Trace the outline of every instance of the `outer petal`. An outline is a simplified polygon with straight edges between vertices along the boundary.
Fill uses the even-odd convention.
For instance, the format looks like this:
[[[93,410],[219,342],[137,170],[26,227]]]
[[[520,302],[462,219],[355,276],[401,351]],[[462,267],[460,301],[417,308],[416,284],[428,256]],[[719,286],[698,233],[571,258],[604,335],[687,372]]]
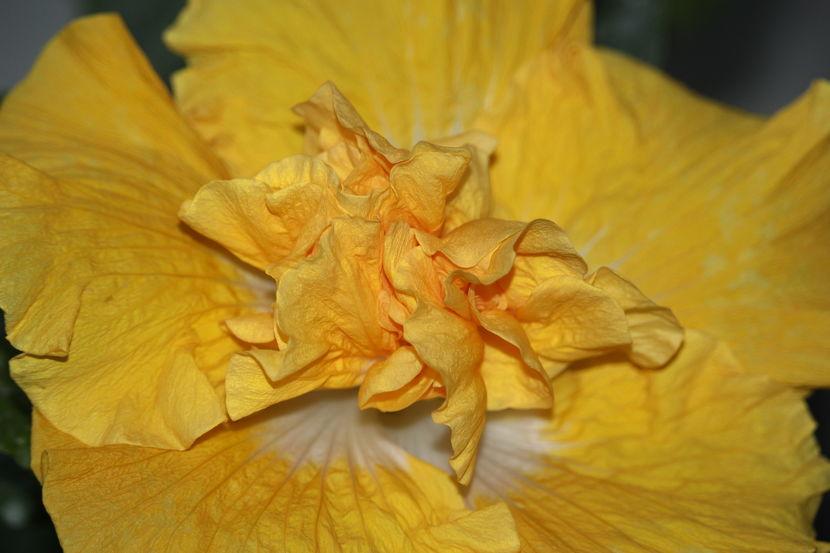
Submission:
[[[164,89],[116,17],[100,16],[76,21],[50,43],[31,74],[4,102],[0,116],[0,149],[16,157],[0,159],[0,275],[3,281],[0,303],[6,311],[7,330],[12,343],[30,355],[14,361],[14,376],[37,406],[58,427],[93,445],[118,441],[179,449],[224,419],[219,370],[236,344],[221,330],[220,321],[242,313],[240,305],[255,299],[238,281],[240,274],[179,225],[175,213],[180,202],[206,181],[222,176],[221,167],[177,114]]]
[[[586,2],[575,0],[506,4],[497,0],[452,2],[444,0],[417,2],[338,1],[284,2],[249,0],[232,4],[221,1],[192,1],[166,36],[169,44],[188,58],[190,67],[177,75],[174,84],[184,112],[222,156],[235,176],[249,176],[274,159],[300,151],[301,138],[291,130],[296,121],[282,108],[304,100],[325,80],[335,82],[374,128],[401,146],[410,146],[423,138],[446,136],[470,129],[473,118],[484,108],[497,104],[504,96],[511,75],[522,62],[561,36],[588,40],[591,12]]]
[[[820,456],[811,434],[814,427],[800,393],[740,368],[725,347],[691,330],[683,350],[666,369],[645,372],[629,364],[594,365],[566,372],[554,381],[555,409],[550,419],[524,414],[491,415],[480,448],[478,467],[471,491],[479,506],[495,499],[508,502],[515,517],[525,551],[550,551],[582,553],[696,551],[724,553],[803,553],[815,551],[810,524],[822,491],[830,485],[830,466]]]
[[[609,265],[637,285],[648,296],[671,307],[684,325],[705,328],[725,337],[746,365],[791,383],[814,385],[830,384],[830,362],[825,338],[830,332],[829,300],[824,276],[830,268],[825,251],[830,239],[830,148],[830,85],[818,83],[805,97],[767,123],[709,104],[649,69],[613,54],[600,54],[572,44],[540,57],[518,77],[513,105],[498,116],[481,122],[484,129],[500,137],[499,159],[492,171],[497,214],[518,218],[549,217],[563,225],[592,266]]]
[[[125,446],[89,448],[50,426],[42,417],[35,415],[34,454],[43,459],[37,470],[44,487],[44,497],[66,553],[81,551],[150,551],[209,552],[245,551],[298,553],[320,551],[399,553],[403,552],[512,553],[520,546],[509,511],[502,504],[470,512],[447,474],[406,454],[382,436],[374,413],[357,411],[353,398],[327,394],[278,407],[247,423],[236,423],[214,431],[186,452],[175,452]]]

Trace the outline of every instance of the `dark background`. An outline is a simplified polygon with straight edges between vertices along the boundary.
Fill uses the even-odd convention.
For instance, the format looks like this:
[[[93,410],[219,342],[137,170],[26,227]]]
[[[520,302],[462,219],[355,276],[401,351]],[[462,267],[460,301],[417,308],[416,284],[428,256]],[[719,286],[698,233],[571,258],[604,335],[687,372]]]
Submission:
[[[830,78],[830,1],[818,0],[597,0],[597,43],[625,51],[660,68],[699,93],[753,112],[771,114],[800,95],[815,78]],[[177,0],[56,0],[40,3],[27,0],[0,0],[0,69],[0,89],[22,77],[26,67],[34,60],[37,46],[57,30],[70,17],[84,13],[119,11],[160,74],[166,78],[183,64],[161,44],[160,34],[173,20],[184,2]],[[8,378],[7,359],[15,352],[4,342],[0,344],[0,452],[0,482],[0,547],[5,551],[47,552],[61,551],[50,522],[40,502],[40,487],[28,467],[28,423],[30,407],[25,397]],[[808,403],[819,425],[816,434],[825,455],[830,457],[830,390],[814,391]],[[815,523],[819,538],[830,541],[830,500],[827,495]]]

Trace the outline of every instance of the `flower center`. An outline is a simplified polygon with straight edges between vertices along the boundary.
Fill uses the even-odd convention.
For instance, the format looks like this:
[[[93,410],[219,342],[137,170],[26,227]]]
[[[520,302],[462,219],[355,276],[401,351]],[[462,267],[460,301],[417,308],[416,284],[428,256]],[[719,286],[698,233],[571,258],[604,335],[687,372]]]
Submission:
[[[253,178],[210,182],[181,208],[181,220],[273,278],[277,285],[274,314],[256,314],[227,322],[228,329],[252,348],[242,353],[255,360],[260,372],[238,360],[230,365],[226,382],[230,415],[236,419],[263,407],[319,388],[358,388],[359,407],[396,412],[428,398],[444,398],[432,420],[450,427],[453,454],[449,461],[462,483],[469,482],[487,410],[548,408],[552,402],[550,380],[573,361],[621,349],[642,365],[659,366],[672,356],[683,339],[679,324],[608,268],[591,275],[563,230],[551,221],[538,220],[526,223],[489,218],[489,180],[486,161],[494,145],[492,139],[476,133],[415,145],[411,150],[398,149],[368,127],[333,85],[325,85],[307,102],[294,109],[306,122],[306,153],[271,164]]]

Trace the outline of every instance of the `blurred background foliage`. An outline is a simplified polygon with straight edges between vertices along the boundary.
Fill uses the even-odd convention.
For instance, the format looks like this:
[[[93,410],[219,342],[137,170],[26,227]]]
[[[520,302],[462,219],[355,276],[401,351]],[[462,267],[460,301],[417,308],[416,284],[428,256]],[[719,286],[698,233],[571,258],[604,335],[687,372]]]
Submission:
[[[830,34],[827,30],[830,19],[830,3],[811,0],[776,1],[772,0],[596,0],[596,39],[599,44],[626,52],[660,68],[702,94],[755,112],[771,113],[804,91],[812,78],[830,78]],[[61,551],[48,516],[40,503],[40,487],[29,468],[30,403],[9,377],[8,360],[17,353],[6,341],[0,341],[0,545],[3,551],[40,553]],[[168,82],[171,73],[183,66],[182,61],[166,49],[161,40],[162,31],[171,24],[183,5],[184,0],[65,0],[71,15],[108,11],[119,13],[161,76]],[[830,390],[813,393],[808,403],[820,424],[817,434],[825,454],[830,456]],[[830,501],[825,500],[816,522],[819,538],[830,540]],[[2,9],[13,16],[14,5],[23,6],[27,0],[10,2]],[[5,56],[11,42],[2,43]],[[32,20],[27,24],[35,28],[40,20]]]

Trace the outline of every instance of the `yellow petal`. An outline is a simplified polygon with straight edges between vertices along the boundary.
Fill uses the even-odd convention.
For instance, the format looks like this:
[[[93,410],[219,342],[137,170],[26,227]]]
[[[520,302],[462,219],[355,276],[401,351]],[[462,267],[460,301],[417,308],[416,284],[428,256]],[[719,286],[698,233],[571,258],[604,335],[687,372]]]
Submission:
[[[6,311],[7,331],[17,348],[43,355],[66,355],[78,302],[80,281],[92,271],[85,267],[99,253],[88,248],[94,227],[92,212],[104,204],[98,226],[121,228],[120,236],[137,245],[140,231],[145,229],[144,245],[159,248],[181,245],[181,234],[167,224],[171,221],[169,209],[202,183],[216,176],[220,167],[177,114],[164,88],[118,19],[109,15],[82,19],[68,27],[49,44],[30,75],[5,98],[0,115],[0,150],[61,181],[56,183],[20,163],[4,157],[2,169],[3,207],[12,208],[4,211],[5,228],[3,254],[15,260],[14,267],[4,266],[4,274],[19,274],[22,287],[45,281],[41,275],[52,265],[64,275],[59,294],[48,286],[42,292],[53,297],[48,315],[37,309],[21,317],[39,290],[4,291],[2,305]],[[49,236],[63,235],[63,242],[78,242],[78,249],[34,244]],[[40,258],[20,267],[17,262],[23,253]],[[73,223],[65,209],[74,209],[74,219],[84,216],[91,221]],[[115,240],[102,237],[97,247],[103,249]],[[69,224],[88,233],[73,232],[68,238]]]
[[[396,209],[386,209],[384,215],[389,220],[402,220],[413,219],[410,224],[430,232],[438,232],[444,224],[446,200],[458,187],[474,154],[473,149],[440,147],[426,142],[420,142],[414,146],[410,159],[395,165],[390,172],[390,185],[395,194],[395,203],[401,206]]]
[[[453,454],[449,461],[461,484],[467,484],[471,479],[475,462],[477,446],[485,421],[486,394],[483,382],[477,372],[483,353],[483,345],[476,329],[471,323],[441,308],[422,301],[404,325],[404,338],[413,345],[418,355],[425,363],[439,374],[446,391],[446,399],[440,408],[433,412],[433,421],[450,427]]]
[[[121,276],[99,276],[83,291],[69,356],[62,360],[23,354],[11,362],[13,378],[26,392],[32,402],[58,427],[92,445],[123,443],[178,449],[186,448],[200,435],[226,419],[221,400],[205,373],[195,364],[194,351],[197,341],[194,330],[216,324],[231,310],[219,306],[236,301],[234,297],[205,295],[204,289],[195,294],[190,282],[176,277],[144,275],[140,290],[133,286],[134,279]]]
[[[482,109],[499,103],[508,89],[510,76],[527,58],[562,36],[586,41],[590,33],[590,8],[586,1],[524,2],[519,7],[498,1],[456,3],[450,7],[438,0],[414,3],[356,1],[347,3],[316,0],[298,5],[254,0],[230,3],[219,1],[190,2],[166,37],[168,45],[188,58],[189,67],[174,77],[174,86],[184,113],[222,156],[235,176],[250,176],[272,160],[299,152],[302,138],[293,131],[296,120],[278,107],[292,105],[307,98],[321,83],[330,80],[338,84],[372,126],[400,146],[410,147],[421,139],[448,136],[472,128],[471,122]]]
[[[35,457],[43,456],[39,474],[44,487],[44,500],[52,516],[65,552],[120,551],[126,552],[167,551],[219,553],[231,550],[272,552],[367,551],[382,553],[513,553],[518,551],[518,538],[508,509],[502,504],[471,512],[446,473],[412,457],[384,437],[375,412],[359,412],[352,397],[323,394],[275,408],[245,423],[234,423],[212,432],[186,452],[176,452],[126,446],[89,448],[50,426],[42,417],[35,415]]]
[[[237,345],[222,329],[219,321],[246,313],[248,303],[258,300],[234,268],[179,225],[175,207],[206,181],[223,177],[222,167],[178,114],[167,93],[116,17],[99,15],[73,23],[48,45],[29,77],[7,97],[0,111],[0,149],[15,157],[0,158],[0,277],[3,281],[0,304],[6,311],[7,330],[14,345],[29,354],[14,362],[13,374],[35,404],[59,428],[90,444],[121,442],[176,448],[186,447],[198,436],[224,419],[221,368]]]
[[[274,317],[272,313],[256,313],[256,314],[241,316],[226,320],[225,324],[230,332],[236,337],[241,340],[253,344],[267,344],[276,341],[274,325]]]
[[[359,390],[358,401],[361,408],[375,408],[382,411],[399,411],[420,400],[436,397],[434,390],[443,386],[434,371],[424,366],[412,347],[401,347],[394,351],[385,361],[379,362],[369,368]]]
[[[828,136],[830,125],[830,85],[818,82],[804,97],[768,122],[702,100],[651,69],[612,53],[600,54],[573,44],[554,49],[527,66],[518,78],[514,103],[497,117],[481,121],[478,127],[500,138],[499,157],[493,169],[494,205],[496,215],[524,219],[535,217],[551,218],[564,227],[592,266],[608,265],[625,276],[648,296],[671,307],[683,324],[707,329],[723,337],[746,365],[783,381],[806,385],[830,384],[830,357],[824,344],[830,329],[824,273],[828,271],[826,251],[830,230],[826,222],[830,203]]]
[[[318,371],[311,374],[285,371],[287,366],[284,362],[284,352],[274,350],[260,349],[240,352],[232,356],[227,366],[226,383],[227,412],[233,420],[238,420],[278,403],[300,396],[323,386],[327,380],[327,376]]]
[[[464,179],[448,200],[445,212],[444,232],[448,232],[469,221],[486,217],[490,214],[491,202],[491,189],[489,175],[489,165],[491,156],[496,147],[497,143],[495,138],[480,132],[469,131],[455,136],[432,140],[435,144],[454,147],[472,147],[473,155]]]
[[[633,285],[606,267],[602,267],[586,280],[612,297],[625,313],[631,338],[631,346],[627,353],[630,360],[641,367],[652,368],[662,367],[679,350],[683,340],[683,329],[670,309],[657,305],[646,297]]]
[[[471,496],[478,507],[493,501],[507,501],[516,519],[524,550],[605,553],[631,553],[647,551],[800,552],[813,551],[811,522],[819,494],[830,485],[830,466],[820,456],[812,434],[814,426],[803,401],[803,394],[741,369],[725,347],[697,332],[690,331],[683,349],[666,369],[645,372],[629,364],[595,364],[564,373],[554,381],[555,407],[550,419],[525,413],[491,414],[482,442]]]
[[[624,312],[620,306],[606,293],[582,280],[566,276],[548,278],[537,287],[525,303],[516,310],[516,318],[521,322],[536,353],[556,364],[545,367],[551,377],[561,368],[559,364],[595,356],[627,346],[632,342]]]
[[[244,261],[260,269],[266,269],[277,263],[287,265],[304,256],[325,228],[331,215],[336,212],[334,195],[338,182],[337,175],[323,163],[305,156],[293,156],[271,165],[257,175],[255,179],[237,179],[211,182],[202,187],[193,198],[182,205],[179,216],[186,224],[201,234],[217,242]]]
[[[483,335],[484,353],[480,372],[487,391],[487,411],[497,411],[508,409],[543,409],[550,408],[552,404],[551,386],[547,377],[541,378],[538,373],[526,365],[512,345],[492,334]]]
[[[287,343],[283,361],[285,374],[291,374],[325,358],[341,366],[337,372],[359,373],[367,368],[370,361],[395,349],[394,335],[379,325],[378,304],[381,287],[381,236],[379,223],[356,218],[339,218],[333,220],[329,229],[318,244],[319,250],[283,276],[278,289],[276,310],[279,329]]]

